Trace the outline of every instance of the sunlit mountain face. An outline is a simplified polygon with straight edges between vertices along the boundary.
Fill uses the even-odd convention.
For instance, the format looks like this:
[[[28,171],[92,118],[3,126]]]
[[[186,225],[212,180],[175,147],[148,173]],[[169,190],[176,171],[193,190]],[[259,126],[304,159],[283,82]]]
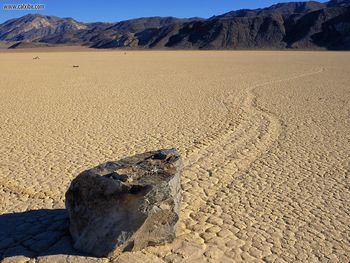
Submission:
[[[52,16],[35,15],[31,14],[15,19],[10,20],[0,25],[0,41],[8,41],[15,42],[12,48],[22,47],[30,42],[30,46],[66,44],[64,45],[82,45],[97,48],[123,48],[146,49],[150,48],[163,49],[250,49],[262,48],[271,49],[297,48],[306,49],[350,49],[350,0],[334,0],[326,3],[312,2],[295,2],[276,4],[270,7],[251,10],[243,10],[233,11],[206,19],[199,18],[181,19],[170,17],[151,17],[128,20],[116,23],[83,23],[70,18],[60,18]]]

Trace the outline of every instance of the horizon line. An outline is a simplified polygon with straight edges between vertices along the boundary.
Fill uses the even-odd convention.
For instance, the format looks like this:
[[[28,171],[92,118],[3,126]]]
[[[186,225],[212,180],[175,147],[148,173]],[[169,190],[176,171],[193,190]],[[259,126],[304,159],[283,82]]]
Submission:
[[[244,10],[253,10],[266,9],[278,4],[299,3],[313,2],[322,3],[326,3],[332,1],[330,0],[321,0],[317,1],[313,0],[305,0],[303,1],[298,1],[278,2],[276,3],[268,6],[255,8],[242,8],[229,10],[223,13],[217,14],[210,16],[203,17],[197,16],[183,17],[179,16],[165,15],[164,16],[160,15],[138,16],[132,17],[125,19],[110,21],[99,20],[91,21],[87,21],[83,19],[79,19],[72,16],[61,16],[53,14],[44,14],[39,12],[41,11],[30,10],[31,12],[23,15],[4,20],[0,20],[0,25],[5,23],[11,20],[16,19],[30,15],[39,15],[49,17],[55,17],[63,19],[72,19],[78,22],[87,24],[100,23],[117,23],[125,21],[146,18],[158,17],[161,18],[166,18],[189,19],[207,19],[225,14],[230,12],[234,12]],[[20,11],[21,13],[21,10],[16,10],[13,12]]]

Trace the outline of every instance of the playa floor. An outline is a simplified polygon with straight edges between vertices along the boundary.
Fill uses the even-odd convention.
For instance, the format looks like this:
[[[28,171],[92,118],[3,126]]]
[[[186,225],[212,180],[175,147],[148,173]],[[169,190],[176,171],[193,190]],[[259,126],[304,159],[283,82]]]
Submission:
[[[64,195],[72,179],[82,171],[104,162],[155,149],[176,147],[183,156],[185,166],[182,179],[183,199],[177,239],[172,244],[148,248],[140,252],[124,254],[113,262],[350,262],[350,180],[350,53],[341,52],[233,51],[113,51],[103,52],[75,51],[43,52],[27,51],[23,52],[0,53],[0,260],[7,262],[112,262],[112,260],[87,257],[74,250],[67,229],[67,218],[64,209]]]

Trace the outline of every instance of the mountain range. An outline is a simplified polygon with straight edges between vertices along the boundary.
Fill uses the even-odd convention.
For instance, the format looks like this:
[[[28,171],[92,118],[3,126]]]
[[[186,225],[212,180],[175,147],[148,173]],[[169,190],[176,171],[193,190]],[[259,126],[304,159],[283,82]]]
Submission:
[[[233,11],[206,19],[200,18],[181,19],[172,17],[150,17],[134,19],[113,23],[83,23],[70,18],[63,18],[33,14],[9,20],[0,25],[0,41],[13,43],[10,48],[62,45],[80,45],[95,48],[168,49],[283,49],[287,48],[296,49],[311,49],[350,50],[350,0],[332,0],[325,3],[311,1],[307,2],[293,2],[276,4],[267,8]]]

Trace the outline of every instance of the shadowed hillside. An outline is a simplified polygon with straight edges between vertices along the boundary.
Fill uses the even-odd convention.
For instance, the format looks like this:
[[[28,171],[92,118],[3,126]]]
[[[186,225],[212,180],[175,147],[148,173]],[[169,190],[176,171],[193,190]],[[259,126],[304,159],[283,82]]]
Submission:
[[[38,15],[27,15],[17,19],[10,20],[0,25],[0,41],[34,42],[51,44],[82,45],[97,48],[123,48],[146,49],[153,48],[162,49],[284,49],[282,48],[350,50],[350,0],[333,0],[326,3],[312,2],[294,2],[277,4],[267,8],[251,10],[242,10],[234,11],[207,19],[196,18],[182,19],[171,17],[153,17],[133,19],[115,23],[84,23],[78,22],[71,18],[62,18]],[[23,46],[17,43],[12,48]]]

